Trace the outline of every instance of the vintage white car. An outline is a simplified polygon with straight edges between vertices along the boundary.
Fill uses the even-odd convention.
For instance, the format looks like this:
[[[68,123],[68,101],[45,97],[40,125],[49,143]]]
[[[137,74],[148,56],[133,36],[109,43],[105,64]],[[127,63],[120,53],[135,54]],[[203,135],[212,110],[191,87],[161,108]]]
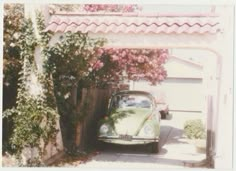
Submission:
[[[103,142],[110,143],[127,145],[138,144],[146,144],[151,147],[152,152],[157,153],[158,151],[158,145],[160,134],[160,119],[161,117],[154,97],[150,93],[142,91],[122,91],[112,95],[108,109],[108,112],[104,119],[100,121],[98,133],[98,140]]]

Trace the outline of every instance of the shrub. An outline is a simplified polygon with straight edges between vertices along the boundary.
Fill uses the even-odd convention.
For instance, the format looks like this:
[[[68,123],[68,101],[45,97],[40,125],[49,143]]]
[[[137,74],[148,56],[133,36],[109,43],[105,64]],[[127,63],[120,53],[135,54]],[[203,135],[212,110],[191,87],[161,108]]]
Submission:
[[[205,139],[206,137],[206,132],[205,127],[202,121],[203,120],[197,119],[195,120],[187,120],[184,125],[184,132],[187,137],[191,139]]]

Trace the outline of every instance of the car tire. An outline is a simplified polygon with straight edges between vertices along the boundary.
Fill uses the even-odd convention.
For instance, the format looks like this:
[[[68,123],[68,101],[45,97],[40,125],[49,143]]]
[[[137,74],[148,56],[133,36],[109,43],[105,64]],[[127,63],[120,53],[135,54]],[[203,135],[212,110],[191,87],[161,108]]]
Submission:
[[[102,151],[104,150],[104,143],[101,141],[97,141],[96,146],[97,146],[97,150]]]
[[[163,111],[160,112],[161,116],[161,119],[166,119],[166,115],[168,114]]]
[[[159,143],[157,142],[155,142],[151,144],[152,146],[152,153],[156,153],[155,154],[159,152],[159,145],[158,147]]]
[[[159,143],[158,142],[155,142],[148,144],[147,148],[148,146],[148,151],[154,154],[158,153],[159,151],[159,146],[158,148]]]

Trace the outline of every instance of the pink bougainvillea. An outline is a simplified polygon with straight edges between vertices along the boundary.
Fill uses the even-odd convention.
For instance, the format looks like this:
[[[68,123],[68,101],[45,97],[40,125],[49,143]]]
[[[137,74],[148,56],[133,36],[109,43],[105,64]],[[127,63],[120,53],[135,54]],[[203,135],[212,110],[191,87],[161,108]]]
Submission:
[[[131,4],[127,5],[129,4],[124,5],[120,4],[85,4],[83,7],[84,10],[88,12],[97,12],[101,11],[112,12],[133,12],[137,10],[142,10],[140,9],[142,8],[137,5]]]
[[[118,49],[110,48],[108,49],[97,49],[96,54],[101,56],[97,62],[93,64],[93,69],[96,70],[96,78],[104,82],[110,82],[108,81],[118,82],[123,79],[136,80],[144,79],[154,84],[158,83],[162,81],[167,77],[167,73],[163,65],[164,65],[168,57],[168,49]]]
[[[96,71],[100,69],[104,66],[104,63],[99,60],[92,66],[92,69],[96,70]]]

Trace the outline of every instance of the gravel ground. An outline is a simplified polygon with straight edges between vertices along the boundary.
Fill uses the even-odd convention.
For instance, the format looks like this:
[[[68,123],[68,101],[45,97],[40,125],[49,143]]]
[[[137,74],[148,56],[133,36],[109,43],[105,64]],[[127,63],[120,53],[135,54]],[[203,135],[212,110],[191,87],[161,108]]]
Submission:
[[[7,153],[3,155],[2,158],[2,167],[13,167],[17,166],[17,163],[14,156],[11,156],[11,155]]]
[[[92,159],[92,157],[93,157],[99,154],[100,153],[95,151],[93,152],[92,152],[86,155],[76,156],[72,156],[66,155],[62,158],[56,162],[49,166],[52,167],[76,167],[87,162],[88,161]]]
[[[79,166],[81,164],[85,163],[89,160],[94,156],[98,155],[100,153],[95,151],[90,153],[89,154],[77,156],[73,156],[65,155],[60,159],[55,162],[49,166],[47,167],[72,167]],[[16,161],[15,157],[8,154],[4,154],[2,157],[2,167],[18,167],[17,161]]]

